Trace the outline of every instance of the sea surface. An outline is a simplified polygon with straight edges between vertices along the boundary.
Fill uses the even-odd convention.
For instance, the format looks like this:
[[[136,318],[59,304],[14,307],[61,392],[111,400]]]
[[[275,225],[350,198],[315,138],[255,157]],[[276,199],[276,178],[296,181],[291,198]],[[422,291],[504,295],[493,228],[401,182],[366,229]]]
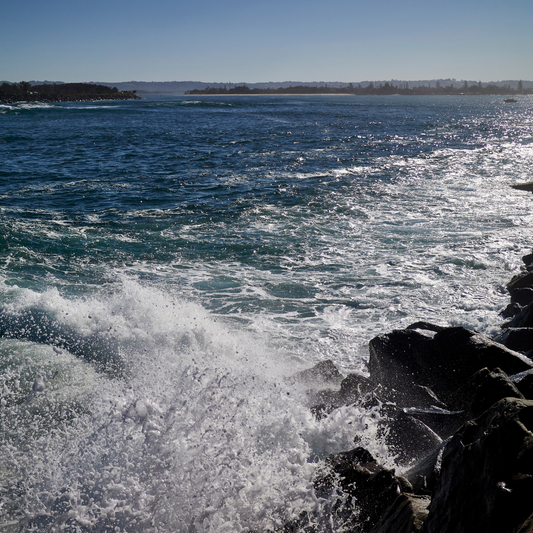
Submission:
[[[312,476],[327,455],[352,448],[354,436],[389,468],[396,460],[376,434],[376,414],[356,405],[342,408],[319,422],[312,416],[306,390],[288,378],[320,361],[330,358],[343,374],[366,372],[369,339],[420,320],[471,328],[490,335],[498,331],[508,299],[505,286],[532,247],[533,196],[509,187],[533,177],[533,99],[525,97],[510,105],[500,97],[344,96],[154,96],[132,101],[0,105],[0,531],[39,531],[212,533],[263,532],[277,528],[306,509],[319,515],[329,504],[313,493]]]

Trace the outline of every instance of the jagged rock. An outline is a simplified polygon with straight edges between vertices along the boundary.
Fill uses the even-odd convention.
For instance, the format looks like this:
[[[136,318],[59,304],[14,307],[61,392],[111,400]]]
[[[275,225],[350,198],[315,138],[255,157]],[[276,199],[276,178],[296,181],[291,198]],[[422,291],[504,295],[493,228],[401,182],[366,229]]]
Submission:
[[[311,382],[333,385],[337,385],[342,381],[343,377],[335,365],[331,360],[324,360],[310,368],[297,373],[293,376],[296,381],[304,382],[308,383]]]
[[[533,272],[524,271],[518,274],[513,277],[506,287],[509,293],[512,295],[514,294],[516,290],[526,288],[533,288]]]
[[[533,401],[511,398],[505,398],[494,405],[479,418],[464,425],[449,442],[444,451],[440,476],[432,496],[428,517],[422,528],[421,533],[470,533],[477,531],[488,533],[513,533],[520,529],[533,512],[533,437]]]
[[[523,288],[514,290],[511,296],[511,301],[523,307],[533,303],[533,288],[525,287],[527,288]]]
[[[474,331],[459,327],[457,328],[448,328],[435,336],[434,341],[438,346],[441,353],[454,356],[448,359],[444,368],[450,375],[450,382],[456,383],[460,374],[468,379],[472,374],[484,367],[491,369],[500,368],[510,375],[533,368],[533,362],[521,354],[512,351],[500,344],[496,343],[486,336]]]
[[[533,515],[531,515],[522,525],[522,527],[516,532],[519,533],[533,533]]]
[[[533,328],[510,328],[505,329],[494,338],[495,341],[500,343],[512,350],[522,352],[527,352],[533,349]]]
[[[431,338],[415,330],[396,330],[391,333],[376,337],[369,342],[370,353],[369,368],[371,380],[382,384],[387,388],[395,389],[399,394],[405,407],[416,407],[421,394],[415,385],[429,387],[452,410],[461,410],[468,406],[469,400],[464,404],[465,399],[457,396],[457,390],[466,383],[470,376],[482,368],[487,367],[491,370],[498,367],[510,375],[533,368],[533,363],[524,355],[514,352],[483,335],[474,331],[459,327],[441,330]]]
[[[435,406],[428,408],[405,408],[404,411],[415,419],[419,420],[434,431],[441,439],[446,439],[461,427],[467,420],[467,414],[465,410],[455,411],[451,411]]]
[[[413,329],[395,330],[389,334],[381,335],[372,339],[369,344],[370,356],[368,366],[371,380],[386,388],[397,392],[396,400],[399,405],[407,407],[426,403],[420,397],[422,392],[418,385],[431,387],[433,370],[434,365],[438,363],[433,349],[433,338]]]
[[[510,296],[511,296],[511,302],[514,302],[522,306],[525,306],[533,302],[533,287],[524,287],[522,288],[514,289]]]
[[[408,326],[407,327],[406,329],[420,330],[433,332],[436,333],[442,331],[447,328],[444,326],[437,325],[424,321],[419,321],[417,322],[412,324]]]
[[[469,382],[474,390],[472,401],[468,413],[468,418],[475,418],[479,416],[497,402],[502,399],[508,397],[525,399],[523,395],[505,373],[501,369],[497,368],[491,372],[485,368],[476,373]]]
[[[404,473],[404,475],[413,488],[412,493],[419,495],[429,495],[435,488],[440,473],[443,453],[446,446],[450,439],[448,439]]]
[[[525,398],[533,400],[533,370],[511,376],[513,382],[521,393],[523,394]]]
[[[529,304],[518,312],[511,320],[502,325],[503,328],[529,328],[533,327],[533,304]]]
[[[419,533],[428,513],[428,508],[430,501],[429,497],[418,496],[411,494],[400,494],[379,521],[372,529],[370,533]]]
[[[533,264],[533,253],[529,254],[528,254],[522,257],[522,260],[527,268],[532,266]]]
[[[349,374],[341,383],[339,394],[339,400],[342,405],[348,405],[355,402],[360,399],[363,395],[367,394],[375,388],[375,386],[369,379],[362,375],[358,374]]]
[[[429,427],[421,421],[400,409],[392,405],[386,405],[382,407],[381,412],[384,417],[379,423],[378,437],[383,437],[385,444],[388,446],[389,452],[395,459],[396,464],[403,466],[411,463],[430,453],[442,443],[442,439]]]
[[[350,374],[343,379],[340,385],[340,390],[325,390],[317,391],[313,394],[309,393],[315,405],[310,409],[319,421],[329,414],[335,409],[345,405],[353,404],[361,400],[361,398],[373,390],[376,385],[369,381],[365,376],[358,374]]]
[[[500,315],[505,318],[511,318],[515,316],[522,311],[523,308],[524,307],[516,302],[511,302],[505,309],[500,312]]]
[[[318,474],[314,481],[315,491],[318,497],[332,498],[335,502],[332,508],[332,520],[336,525],[336,530],[359,532],[368,532],[376,523],[403,489],[411,489],[406,480],[396,477],[393,470],[386,469],[379,465],[371,454],[363,448],[359,447],[352,450],[332,455],[327,458],[323,471]]]

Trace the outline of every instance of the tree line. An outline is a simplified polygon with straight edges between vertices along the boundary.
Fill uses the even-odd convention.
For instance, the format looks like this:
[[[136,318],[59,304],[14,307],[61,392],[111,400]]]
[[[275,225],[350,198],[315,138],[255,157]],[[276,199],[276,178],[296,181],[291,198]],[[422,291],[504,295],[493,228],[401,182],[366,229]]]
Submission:
[[[50,102],[73,101],[116,100],[135,99],[139,98],[134,91],[124,91],[120,92],[116,87],[86,83],[71,83],[34,85],[25,81],[14,83],[3,82],[0,86],[0,103],[12,103],[24,101],[29,102]]]
[[[372,83],[365,86],[350,84],[344,87],[312,86],[303,85],[275,88],[251,88],[246,85],[235,86],[230,88],[222,87],[189,90],[185,94],[191,95],[256,94],[343,94],[366,95],[391,95],[395,94],[408,95],[462,95],[466,94],[477,95],[506,95],[533,94],[533,89],[523,89],[521,81],[516,90],[508,86],[503,87],[492,84],[484,85],[480,82],[469,86],[467,82],[462,84],[442,86],[437,82],[435,86],[424,86],[410,87],[405,82],[397,86],[387,82],[376,86]]]

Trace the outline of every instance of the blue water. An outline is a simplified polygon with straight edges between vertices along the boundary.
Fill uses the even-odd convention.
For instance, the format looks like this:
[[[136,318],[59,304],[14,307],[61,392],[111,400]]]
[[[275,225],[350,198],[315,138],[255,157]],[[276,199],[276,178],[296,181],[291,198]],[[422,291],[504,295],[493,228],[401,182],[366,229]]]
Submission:
[[[0,370],[0,530],[70,531],[245,532],[275,528],[302,510],[327,506],[312,493],[312,473],[327,454],[351,448],[355,435],[386,465],[394,466],[395,459],[376,437],[375,415],[357,406],[344,407],[320,422],[312,418],[306,394],[286,377],[323,359],[332,359],[343,373],[366,371],[367,343],[374,336],[422,319],[445,325],[462,325],[490,334],[498,330],[507,298],[504,287],[531,248],[532,201],[531,194],[510,189],[511,184],[530,180],[533,173],[533,100],[525,97],[512,106],[499,97],[224,96],[198,97],[161,96],[128,102],[0,105]],[[45,390],[31,390],[43,378]]]

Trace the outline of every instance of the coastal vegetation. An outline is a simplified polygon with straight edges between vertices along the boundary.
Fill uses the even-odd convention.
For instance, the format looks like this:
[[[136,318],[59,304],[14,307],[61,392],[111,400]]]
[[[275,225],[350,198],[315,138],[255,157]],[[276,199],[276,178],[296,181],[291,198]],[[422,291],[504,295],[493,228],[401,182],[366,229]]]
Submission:
[[[49,84],[33,85],[28,82],[23,81],[18,83],[13,83],[3,82],[0,86],[0,103],[5,104],[20,102],[50,102],[73,101],[120,100],[126,100],[139,98],[134,91],[120,91],[115,87],[86,83],[75,83]]]
[[[434,86],[428,85],[409,87],[408,81],[397,84],[386,82],[378,85],[371,83],[365,86],[359,84],[355,85],[351,83],[344,87],[340,87],[324,85],[320,86],[300,85],[287,87],[269,88],[251,88],[244,84],[232,87],[210,87],[186,91],[187,95],[262,94],[342,94],[365,95],[391,95],[395,94],[406,95],[507,95],[533,94],[533,88],[523,88],[522,81],[518,83],[518,88],[514,89],[509,86],[499,86],[495,84],[484,84],[480,82],[470,85],[466,82],[458,84],[441,85],[438,81]]]

